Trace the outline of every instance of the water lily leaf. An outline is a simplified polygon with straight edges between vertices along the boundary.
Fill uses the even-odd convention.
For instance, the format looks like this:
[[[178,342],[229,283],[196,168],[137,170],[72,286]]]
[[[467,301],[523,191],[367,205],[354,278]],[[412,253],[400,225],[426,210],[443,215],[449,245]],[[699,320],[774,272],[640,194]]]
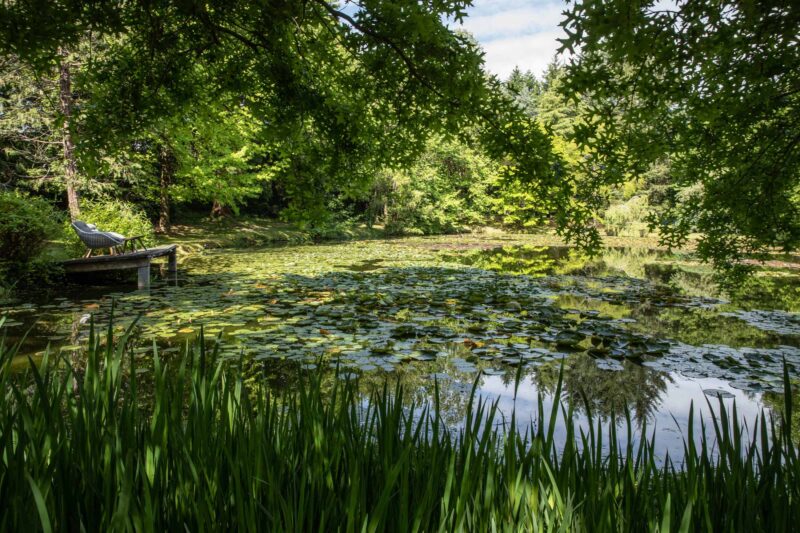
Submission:
[[[711,388],[707,389],[703,389],[704,395],[711,396],[724,399],[728,398],[732,398],[736,395],[728,391],[721,389],[714,389]]]

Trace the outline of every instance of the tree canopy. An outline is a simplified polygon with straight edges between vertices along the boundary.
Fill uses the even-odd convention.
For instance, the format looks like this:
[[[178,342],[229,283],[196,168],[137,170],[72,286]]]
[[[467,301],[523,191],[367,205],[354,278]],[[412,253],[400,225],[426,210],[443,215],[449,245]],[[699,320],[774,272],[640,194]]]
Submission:
[[[491,157],[504,162],[504,178],[549,197],[565,235],[589,246],[600,242],[594,230],[585,231],[592,213],[571,199],[575,189],[570,179],[552,169],[560,167],[547,133],[502,93],[498,79],[484,75],[482,53],[470,36],[450,29],[445,21],[462,20],[469,2],[460,0],[432,2],[373,0],[337,6],[324,0],[251,2],[247,1],[147,1],[90,3],[71,1],[39,2],[19,0],[0,4],[0,49],[39,69],[46,69],[63,56],[64,50],[87,49],[79,83],[92,102],[81,109],[79,151],[88,170],[101,159],[108,147],[144,132],[164,116],[184,113],[202,93],[202,101],[235,94],[263,126],[263,132],[280,145],[277,150],[284,172],[293,175],[295,198],[302,198],[304,191],[324,191],[343,186],[361,188],[377,167],[409,165],[425,148],[427,139],[434,135],[459,136],[476,126],[482,147]],[[313,206],[302,205],[302,212],[314,212]]]
[[[562,48],[574,52],[565,77],[564,93],[585,106],[574,136],[589,152],[583,167],[597,182],[620,183],[630,176],[644,174],[652,164],[669,157],[671,181],[678,190],[671,207],[652,220],[666,244],[681,245],[694,230],[700,232],[699,254],[728,270],[746,253],[762,253],[773,247],[794,250],[800,241],[800,56],[798,41],[800,6],[795,2],[740,2],[680,1],[665,4],[651,1],[609,0],[585,0],[573,3],[562,25],[568,34]]]

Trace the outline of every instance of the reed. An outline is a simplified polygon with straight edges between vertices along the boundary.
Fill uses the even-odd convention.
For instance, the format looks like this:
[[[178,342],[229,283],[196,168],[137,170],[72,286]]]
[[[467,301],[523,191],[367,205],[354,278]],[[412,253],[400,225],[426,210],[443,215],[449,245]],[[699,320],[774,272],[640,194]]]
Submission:
[[[631,531],[788,531],[800,524],[800,463],[791,436],[791,393],[781,414],[762,414],[749,428],[740,423],[736,410],[717,405],[708,438],[686,439],[684,459],[678,464],[655,457],[653,440],[619,441],[614,424],[595,421],[588,432],[567,426],[567,440],[555,442],[556,417],[572,418],[572,405],[558,405],[548,412],[540,399],[537,418],[526,433],[518,431],[515,419],[497,428],[497,405],[473,396],[461,429],[451,431],[438,415],[438,404],[409,406],[402,386],[388,384],[365,401],[355,382],[338,380],[323,393],[321,372],[304,377],[304,386],[280,393],[246,385],[240,371],[226,366],[202,339],[166,364],[156,353],[152,371],[142,374],[130,349],[131,331],[115,340],[110,327],[103,342],[92,330],[83,369],[74,369],[67,359],[47,357],[23,376],[9,371],[16,348],[0,348],[0,529],[7,531],[99,531],[114,530],[173,531],[259,530],[278,531],[531,531],[554,530]],[[630,413],[623,413],[625,423],[632,425]]]

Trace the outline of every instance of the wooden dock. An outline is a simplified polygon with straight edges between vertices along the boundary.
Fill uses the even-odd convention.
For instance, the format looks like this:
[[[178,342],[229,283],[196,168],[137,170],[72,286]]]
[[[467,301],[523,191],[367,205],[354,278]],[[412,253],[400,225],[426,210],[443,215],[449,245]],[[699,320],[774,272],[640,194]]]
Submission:
[[[178,245],[171,245],[115,255],[105,255],[69,260],[62,262],[66,273],[82,273],[137,268],[138,272],[138,289],[150,289],[150,267],[153,259],[168,257],[168,269],[170,273],[175,273],[177,269],[176,250]]]

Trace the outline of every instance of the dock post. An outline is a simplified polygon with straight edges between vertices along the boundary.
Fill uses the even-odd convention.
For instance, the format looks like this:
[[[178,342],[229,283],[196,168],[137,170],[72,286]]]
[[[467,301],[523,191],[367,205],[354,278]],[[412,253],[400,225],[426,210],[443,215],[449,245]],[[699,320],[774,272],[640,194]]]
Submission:
[[[171,275],[177,273],[177,255],[175,250],[172,250],[168,257],[168,271]]]
[[[150,288],[150,264],[149,259],[146,264],[138,268],[138,289],[142,290]]]
[[[172,251],[168,256],[168,277],[169,281],[173,283],[177,286],[178,285],[177,266],[177,255],[176,250],[172,250]]]

